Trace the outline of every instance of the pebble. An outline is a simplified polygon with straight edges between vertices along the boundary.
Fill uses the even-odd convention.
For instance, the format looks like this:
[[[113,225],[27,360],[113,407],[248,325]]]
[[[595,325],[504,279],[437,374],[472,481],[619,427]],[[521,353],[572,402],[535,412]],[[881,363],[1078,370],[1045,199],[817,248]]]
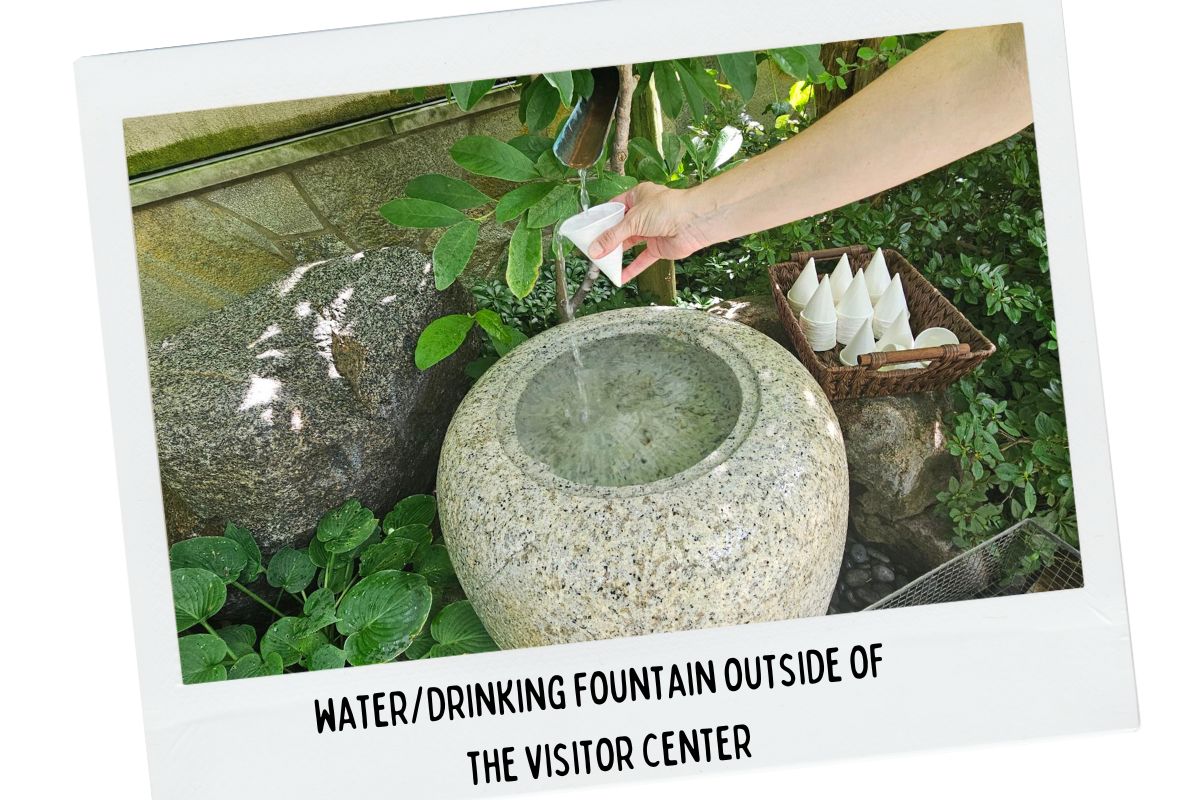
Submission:
[[[856,564],[863,564],[867,562],[869,558],[868,549],[860,543],[853,543],[849,549],[850,557]]]
[[[867,547],[866,551],[872,559],[885,563],[890,563],[891,559],[887,555],[876,549]]]
[[[864,569],[853,569],[846,572],[843,578],[846,585],[850,587],[860,587],[871,581],[871,573]]]
[[[893,582],[896,576],[894,571],[888,566],[884,564],[875,564],[872,569],[872,577],[877,581],[887,583]]]

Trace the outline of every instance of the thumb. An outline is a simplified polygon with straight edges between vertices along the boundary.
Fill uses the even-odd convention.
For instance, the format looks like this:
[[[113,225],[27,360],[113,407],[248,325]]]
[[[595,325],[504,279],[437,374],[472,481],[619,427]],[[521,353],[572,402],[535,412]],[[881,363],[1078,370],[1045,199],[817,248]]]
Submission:
[[[618,224],[604,232],[595,240],[589,250],[589,256],[594,259],[601,258],[622,245],[629,234],[630,227],[630,216],[625,216]]]

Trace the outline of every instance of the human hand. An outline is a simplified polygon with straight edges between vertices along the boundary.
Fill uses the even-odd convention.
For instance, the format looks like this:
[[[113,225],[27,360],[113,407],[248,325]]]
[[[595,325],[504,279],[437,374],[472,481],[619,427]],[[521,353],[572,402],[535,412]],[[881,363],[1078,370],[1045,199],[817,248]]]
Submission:
[[[614,198],[612,202],[621,202],[627,209],[622,221],[598,237],[590,249],[589,254],[595,260],[618,248],[624,250],[644,241],[646,246],[622,272],[622,282],[628,282],[656,261],[662,259],[681,259],[709,244],[701,235],[697,224],[698,216],[690,206],[686,190],[671,189],[654,183],[640,183],[628,191]]]

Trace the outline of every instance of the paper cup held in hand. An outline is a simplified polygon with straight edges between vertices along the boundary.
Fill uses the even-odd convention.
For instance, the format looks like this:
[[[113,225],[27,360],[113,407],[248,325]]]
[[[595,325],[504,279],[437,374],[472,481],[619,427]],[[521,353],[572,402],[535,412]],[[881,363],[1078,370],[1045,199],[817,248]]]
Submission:
[[[626,208],[621,202],[608,202],[593,207],[564,221],[559,228],[559,233],[565,236],[617,286],[622,286],[622,247],[619,245],[601,259],[592,259],[589,254],[590,247],[601,234],[618,224],[623,218]]]

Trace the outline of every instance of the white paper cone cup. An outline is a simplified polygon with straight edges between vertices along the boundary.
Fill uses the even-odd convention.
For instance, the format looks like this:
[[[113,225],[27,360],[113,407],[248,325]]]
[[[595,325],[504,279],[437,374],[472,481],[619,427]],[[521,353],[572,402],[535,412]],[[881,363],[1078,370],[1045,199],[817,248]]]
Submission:
[[[836,322],[837,317],[829,280],[821,280],[804,308],[805,314],[811,321],[832,323]]]
[[[913,349],[915,342],[909,324],[909,316],[907,310],[903,310],[891,323],[885,322],[879,340],[880,347],[887,345],[896,345],[898,349]]]
[[[891,278],[882,249],[878,247],[864,271],[869,295],[872,302],[877,302],[888,288]]]
[[[835,268],[829,277],[829,282],[831,287],[834,303],[840,302],[844,294],[849,287],[853,278],[848,256],[844,253],[839,260]]]
[[[626,209],[622,203],[608,202],[591,208],[564,221],[559,228],[559,233],[565,236],[617,286],[622,286],[622,250],[619,246],[601,259],[592,259],[588,254],[590,247],[601,234],[618,224],[623,218]]]
[[[863,325],[867,325],[869,331],[870,327],[871,318],[869,315],[865,317],[857,317],[839,316],[836,338],[839,344],[848,344],[859,331]]]
[[[840,361],[847,366],[858,366],[858,356],[866,353],[875,352],[876,344],[871,332],[871,326],[869,321],[864,321],[839,355]]]
[[[877,299],[875,306],[874,315],[877,320],[883,320],[889,322],[897,318],[902,311],[907,311],[906,299],[904,294],[902,285],[898,277],[894,280],[888,283],[884,291]]]
[[[790,289],[787,295],[788,300],[797,305],[802,309],[809,301],[818,288],[818,280],[815,265],[815,260],[810,258],[807,264]]]
[[[873,316],[873,309],[868,292],[864,273],[860,271],[855,275],[837,307],[838,315],[859,319]]]

